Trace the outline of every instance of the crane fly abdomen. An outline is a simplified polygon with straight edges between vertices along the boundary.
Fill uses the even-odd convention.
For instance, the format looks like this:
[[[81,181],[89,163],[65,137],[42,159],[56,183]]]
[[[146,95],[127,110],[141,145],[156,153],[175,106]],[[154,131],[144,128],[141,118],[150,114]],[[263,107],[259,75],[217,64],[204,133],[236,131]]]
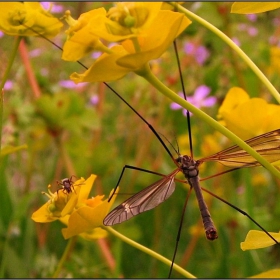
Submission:
[[[177,160],[177,161],[180,165],[180,167],[190,185],[195,191],[202,219],[205,232],[207,239],[212,240],[214,240],[218,238],[217,231],[211,218],[211,216],[207,206],[203,197],[202,191],[199,182],[199,174],[198,165],[201,163],[198,161],[196,161],[189,156],[185,155],[186,156],[180,156]]]

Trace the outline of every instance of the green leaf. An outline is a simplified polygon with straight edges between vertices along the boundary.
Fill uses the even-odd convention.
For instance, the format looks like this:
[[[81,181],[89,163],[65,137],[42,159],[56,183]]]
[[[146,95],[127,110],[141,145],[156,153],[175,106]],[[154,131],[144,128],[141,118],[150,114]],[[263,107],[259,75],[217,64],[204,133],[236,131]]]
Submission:
[[[276,9],[280,7],[280,3],[278,2],[234,2],[231,8],[231,13],[245,14],[249,14],[260,13]]]

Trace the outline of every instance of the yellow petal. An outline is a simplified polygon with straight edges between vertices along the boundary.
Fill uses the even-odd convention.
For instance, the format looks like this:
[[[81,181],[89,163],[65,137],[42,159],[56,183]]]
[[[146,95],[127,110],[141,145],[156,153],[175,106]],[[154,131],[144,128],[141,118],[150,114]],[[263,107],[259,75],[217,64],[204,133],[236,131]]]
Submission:
[[[48,207],[50,203],[49,201],[45,203],[45,204],[32,214],[31,219],[36,222],[42,223],[46,223],[54,221],[58,219],[59,219],[59,217],[51,216],[50,214],[50,210],[49,212]]]
[[[109,203],[107,199],[95,207],[89,207],[87,206],[81,207],[76,211],[71,214],[69,219],[67,228],[62,229],[62,233],[65,239],[67,239],[75,235],[87,232],[103,225],[103,221],[105,217],[109,211],[116,197],[115,194]],[[112,194],[112,190],[110,194]]]
[[[276,9],[280,7],[280,3],[278,2],[234,2],[231,8],[231,13],[245,14],[249,14],[260,13]]]
[[[136,70],[140,68],[144,65],[150,60],[159,58],[166,50],[168,47],[174,40],[191,22],[191,21],[182,14],[170,11],[164,10],[159,13],[150,29],[146,32],[145,36],[139,38],[140,43],[141,51],[136,53],[134,52],[132,42],[128,40],[122,43],[123,47],[132,54],[127,55],[117,60],[117,64],[124,67]]]
[[[270,278],[280,278],[280,269],[274,269],[264,272],[261,273],[250,277],[248,278],[257,278],[261,279]]]
[[[263,231],[252,230],[250,231],[249,231],[246,237],[244,242],[241,242],[241,248],[243,251],[248,250],[263,248],[277,244]],[[280,233],[268,232],[279,242],[280,242]]]
[[[100,82],[117,80],[121,78],[132,70],[120,66],[116,64],[116,60],[123,56],[127,54],[127,53],[122,46],[115,46],[111,49],[115,52],[111,54],[105,53],[99,57],[93,65],[87,70],[82,74],[75,73],[71,74],[70,78],[76,83],[85,82]]]
[[[39,33],[44,35],[48,37],[52,37],[58,34],[60,30],[63,25],[60,21],[52,16],[48,11],[44,10],[38,2],[34,3],[28,2],[21,3],[21,2],[12,3],[6,2],[0,2],[0,30],[9,35],[30,36],[38,36]],[[38,33],[35,32],[32,30],[36,30]]]
[[[237,87],[232,87],[228,92],[222,104],[219,109],[218,116],[219,119],[224,117],[224,114],[231,113],[233,109],[234,109],[239,105],[250,99],[248,94],[241,88]]]
[[[128,2],[126,3],[121,3],[116,7],[111,8],[117,10],[118,8],[123,10],[130,11],[132,17],[136,19],[135,25],[137,26],[127,27],[123,25],[116,19],[115,21],[107,17],[112,13],[109,9],[107,15],[101,15],[92,19],[90,23],[91,27],[91,33],[98,37],[100,37],[110,42],[116,42],[125,40],[125,39],[137,37],[139,33],[143,32],[152,25],[155,23],[153,22],[161,8],[161,2]],[[119,18],[122,18],[121,14]]]
[[[99,228],[94,228],[94,229],[86,233],[81,233],[80,236],[85,239],[90,241],[102,238],[105,238],[108,234],[108,232],[107,231],[103,229],[98,227]]]
[[[71,27],[66,31],[70,33],[69,38],[65,43],[63,47],[63,51],[62,58],[67,61],[76,61],[78,60],[90,52],[96,49],[101,43],[98,37],[90,33],[90,26],[89,24],[90,20],[98,15],[106,15],[106,11],[103,7],[98,9],[95,9],[88,12],[82,14],[77,21],[75,25]]]
[[[74,185],[78,185],[80,186],[80,190],[78,204],[83,203],[84,203],[84,200],[88,198],[92,188],[94,182],[97,177],[95,174],[91,174],[89,178],[85,181],[86,180],[77,180]]]
[[[228,93],[224,101],[219,110],[218,118],[222,121],[226,127],[241,138],[245,140],[264,133],[270,131],[274,130],[279,128],[279,124],[280,106],[273,104],[268,104],[264,99],[258,98],[250,98],[246,92],[240,88],[234,87]]]

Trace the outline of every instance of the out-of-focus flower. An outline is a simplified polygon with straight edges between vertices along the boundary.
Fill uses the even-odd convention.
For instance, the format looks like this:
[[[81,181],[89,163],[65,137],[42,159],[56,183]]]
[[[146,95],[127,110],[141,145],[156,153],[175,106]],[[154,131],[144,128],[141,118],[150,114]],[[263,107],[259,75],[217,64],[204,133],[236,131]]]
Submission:
[[[280,7],[280,3],[278,2],[234,2],[232,5],[231,9],[231,13],[246,14],[251,14],[260,13],[276,9]]]
[[[242,31],[246,31],[249,36],[253,37],[257,35],[258,34],[258,30],[257,28],[253,26],[249,26],[249,25],[242,23],[244,24],[239,24],[238,27],[239,30]]]
[[[258,98],[250,98],[248,94],[241,88],[234,87],[229,90],[223,103],[220,108],[218,114],[218,118],[222,124],[226,126],[230,130],[241,138],[245,140],[272,130],[279,128],[280,116],[280,105],[268,104],[264,99]]]
[[[257,14],[247,14],[246,16],[248,19],[249,20],[252,22],[255,22],[257,19]]]
[[[90,101],[91,104],[94,105],[98,104],[99,100],[99,96],[95,94],[91,96]]]
[[[258,29],[254,27],[249,27],[247,30],[248,35],[252,36],[253,37],[257,35],[258,33]]]
[[[111,42],[119,42],[119,44],[112,47],[101,55],[93,64],[89,69],[82,74],[73,73],[70,78],[77,83],[82,82],[111,81],[116,80],[121,78],[131,71],[135,72],[141,69],[151,60],[159,58],[173,41],[191,22],[183,14],[167,10],[160,10],[162,2],[129,2],[127,3],[118,3],[117,6],[109,10],[107,14],[102,12],[95,16],[90,18],[88,25],[90,26],[89,30],[90,34],[101,38]]]
[[[29,52],[29,56],[32,57],[37,57],[41,55],[42,54],[42,50],[38,48],[35,49]]]
[[[205,47],[201,45],[197,46],[194,44],[190,42],[188,42],[184,44],[184,50],[186,54],[191,55],[194,57],[199,65],[203,65],[208,58],[210,54],[206,47]]]
[[[109,211],[115,199],[116,195],[114,195],[110,202],[103,200],[104,196],[97,195],[96,197],[88,198],[90,192],[94,181],[96,179],[96,175],[91,175],[86,181],[82,178],[74,183],[71,191],[67,191],[63,188],[53,193],[49,190],[48,194],[44,193],[49,197],[49,201],[44,204],[40,209],[33,213],[32,218],[35,222],[45,223],[59,220],[69,227],[62,229],[62,233],[65,239],[67,239],[75,235],[82,234],[82,236],[88,239],[100,238],[106,236],[106,231],[100,228],[103,224],[103,220]]]
[[[256,230],[250,230],[247,235],[244,242],[241,242],[241,249],[244,251],[248,250],[257,249],[268,247],[274,245],[276,245],[275,241],[270,238],[265,232]],[[280,241],[280,232],[278,233],[273,232],[269,232],[279,243]]]
[[[78,20],[73,19],[69,10],[65,12],[64,18],[69,25],[69,29],[65,32],[68,36],[67,40],[63,46],[63,50],[62,59],[69,61],[76,61],[93,51],[108,51],[107,47],[100,41],[98,37],[90,32],[91,27],[89,23],[91,19],[92,19],[100,15],[105,15],[107,11],[103,8],[98,8],[100,9],[95,9],[85,13],[81,14]]]
[[[236,45],[240,47],[241,45],[241,44],[238,38],[237,37],[233,37],[232,40]]]
[[[198,86],[194,93],[193,96],[189,96],[187,97],[187,101],[198,108],[205,107],[212,107],[216,102],[216,97],[210,96],[211,97],[207,97],[210,93],[211,89],[205,85]],[[173,102],[170,106],[172,110],[177,110],[182,108],[183,107],[178,104]],[[184,96],[182,92],[179,92],[179,94],[183,99],[184,97]],[[186,115],[187,110],[183,108],[183,114]],[[191,111],[190,114],[191,115],[192,115]]]
[[[4,91],[7,91],[12,89],[13,87],[13,82],[11,80],[7,80],[4,86]]]
[[[48,10],[53,13],[62,13],[64,9],[64,7],[63,6],[58,4],[55,2],[40,2],[41,5],[47,10]]]
[[[269,75],[278,74],[279,76],[280,72],[280,46],[271,46],[270,49],[270,64],[267,68],[267,72]],[[278,44],[280,45],[280,41]]]
[[[63,26],[61,22],[57,19],[52,16],[48,11],[44,10],[40,3],[36,2],[0,2],[0,30],[9,35],[18,36],[38,36],[38,33],[43,35],[47,37],[53,37],[59,33],[62,26]],[[35,30],[36,32],[32,31]]]
[[[279,278],[280,273],[280,269],[272,269],[249,277],[250,278],[265,279],[272,278],[276,279]]]
[[[71,80],[61,80],[60,82],[59,80],[59,85],[64,88],[72,89],[83,88],[86,84],[84,83],[76,84]]]

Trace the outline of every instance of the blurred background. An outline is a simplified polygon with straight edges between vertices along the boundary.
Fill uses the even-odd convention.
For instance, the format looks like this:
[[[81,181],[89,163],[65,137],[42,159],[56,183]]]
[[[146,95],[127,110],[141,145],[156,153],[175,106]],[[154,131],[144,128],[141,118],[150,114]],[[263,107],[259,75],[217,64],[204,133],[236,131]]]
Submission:
[[[24,38],[24,47],[20,48],[8,82],[5,86],[2,146],[28,144],[28,149],[2,157],[0,181],[1,194],[0,231],[1,236],[0,251],[1,276],[10,278],[51,277],[67,245],[61,234],[62,225],[59,221],[47,224],[34,223],[31,219],[32,213],[48,200],[41,194],[51,183],[53,192],[58,188],[56,181],[72,175],[88,178],[90,174],[98,174],[91,195],[103,194],[107,197],[116,184],[124,165],[127,164],[165,174],[171,173],[176,167],[167,153],[144,122],[102,83],[75,85],[69,78],[71,73],[84,71],[78,63],[61,61],[61,51],[41,37]],[[278,265],[280,251],[276,246],[244,253],[239,247],[250,229],[256,229],[255,225],[235,210],[205,193],[209,209],[218,230],[219,238],[211,243],[205,237],[194,192],[188,203],[175,262],[198,277],[205,278],[247,277],[274,268]],[[261,97],[271,104],[276,102],[253,73],[228,46],[208,30],[194,21],[177,39],[186,90],[191,102],[215,119],[228,90],[234,86],[242,87],[252,97]],[[280,47],[279,10],[253,15],[230,14],[231,3],[217,2],[191,2],[183,5],[211,23],[234,40],[264,73],[276,88],[280,87],[279,71]],[[148,278],[168,277],[169,267],[117,239],[109,234],[106,243],[116,262],[116,270],[110,269],[98,241],[89,241],[78,238],[69,258],[61,271],[60,277],[101,278],[121,277],[130,278]],[[245,169],[222,175],[202,182],[202,187],[206,188],[247,212],[269,231],[278,232],[280,212],[279,203],[279,181],[261,167],[250,169]],[[153,88],[141,78],[132,73],[119,80],[109,84],[125,99],[163,136],[172,154],[176,157],[177,142],[182,154],[189,154],[188,131],[186,118],[181,109]],[[189,186],[177,182],[175,192],[165,203],[120,225],[115,225],[114,229],[170,259],[173,255],[182,210]],[[192,114],[191,119],[195,160],[213,154],[233,144]],[[179,94],[181,87],[174,49],[171,45],[162,57],[150,63],[154,74],[168,87]],[[120,193],[135,193],[155,182],[160,177],[135,170],[128,170],[120,183]],[[73,17],[78,18],[80,14],[94,8],[103,7],[107,10],[113,5],[107,2],[55,2],[52,12],[59,19],[66,10],[70,10]],[[0,33],[1,78],[4,73],[15,38]],[[221,165],[208,163],[201,166],[200,177],[206,177],[227,169]],[[67,37],[62,31],[53,41],[61,47]],[[39,95],[35,94],[29,78],[33,74],[39,89]],[[98,54],[83,58],[82,62],[89,67]],[[115,201],[116,206],[126,199],[128,195],[122,194]],[[182,277],[174,271],[172,277]],[[26,68],[30,62],[31,70]]]

